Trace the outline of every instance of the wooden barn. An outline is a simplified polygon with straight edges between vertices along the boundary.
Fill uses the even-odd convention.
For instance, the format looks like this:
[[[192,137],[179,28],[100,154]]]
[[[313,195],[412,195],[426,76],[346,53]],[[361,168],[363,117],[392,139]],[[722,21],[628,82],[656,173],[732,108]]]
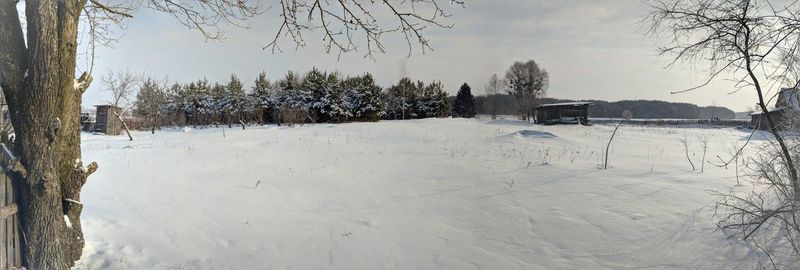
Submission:
[[[96,114],[94,128],[94,132],[99,132],[108,135],[116,136],[121,134],[122,127],[122,123],[115,114],[121,114],[121,108],[111,105],[96,105]]]
[[[554,124],[581,124],[585,125],[588,124],[588,107],[593,103],[589,102],[571,102],[567,103],[557,103],[540,105],[535,108],[535,112],[536,122],[547,125]]]

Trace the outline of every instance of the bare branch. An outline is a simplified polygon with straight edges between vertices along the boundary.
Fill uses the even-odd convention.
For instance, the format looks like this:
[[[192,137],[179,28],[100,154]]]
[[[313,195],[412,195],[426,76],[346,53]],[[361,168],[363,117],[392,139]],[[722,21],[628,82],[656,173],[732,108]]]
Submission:
[[[280,0],[280,15],[283,20],[276,33],[264,49],[271,49],[273,53],[280,51],[279,42],[282,37],[289,37],[297,47],[305,47],[304,32],[320,29],[323,33],[323,40],[326,52],[331,53],[334,49],[339,54],[359,50],[358,42],[353,40],[363,38],[365,46],[365,57],[372,57],[375,52],[381,53],[385,52],[385,47],[382,42],[382,36],[387,33],[398,32],[405,38],[409,51],[409,56],[413,51],[415,42],[423,53],[432,48],[423,32],[430,26],[445,29],[452,28],[452,24],[448,24],[441,21],[451,16],[440,4],[441,0],[413,0],[396,3],[385,0],[379,2],[361,3],[354,1],[339,0],[333,1],[319,1]],[[380,23],[374,14],[387,12],[395,18],[395,23]],[[463,7],[463,1],[451,1],[454,5]]]
[[[120,16],[128,18],[132,18],[134,17],[127,12],[128,11],[122,11],[124,10],[120,7],[110,7],[105,5],[101,3],[96,0],[89,0],[91,4],[92,5],[87,5],[86,8],[97,8],[103,10],[103,11],[111,14]]]

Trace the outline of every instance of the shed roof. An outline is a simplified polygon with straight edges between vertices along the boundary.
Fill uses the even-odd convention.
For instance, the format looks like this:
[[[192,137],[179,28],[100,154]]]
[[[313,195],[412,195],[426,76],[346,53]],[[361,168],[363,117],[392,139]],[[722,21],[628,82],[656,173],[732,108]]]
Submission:
[[[115,105],[106,104],[102,104],[100,105],[94,105],[94,107],[109,107],[120,108],[122,107],[113,106]]]
[[[787,108],[788,107],[777,107],[779,108],[774,108],[767,111],[770,113],[781,111]],[[764,113],[761,111],[758,111],[750,113],[750,115],[760,115]]]
[[[590,102],[567,102],[565,103],[557,103],[545,104],[537,106],[536,108],[555,107],[577,106],[579,106],[590,105],[594,103]]]

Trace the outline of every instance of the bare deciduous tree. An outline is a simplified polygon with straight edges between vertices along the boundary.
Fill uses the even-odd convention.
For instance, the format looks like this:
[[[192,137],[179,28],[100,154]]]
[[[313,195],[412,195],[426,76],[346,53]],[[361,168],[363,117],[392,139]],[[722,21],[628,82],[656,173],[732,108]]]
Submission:
[[[126,107],[130,105],[131,99],[137,89],[139,81],[137,77],[128,70],[124,71],[116,72],[109,70],[101,79],[106,90],[110,92],[111,98],[108,104],[118,107]]]
[[[498,105],[495,98],[491,98],[495,95],[499,94],[505,90],[504,87],[505,85],[503,81],[499,78],[497,74],[493,74],[490,78],[485,88],[485,91],[487,95],[486,103],[487,102],[488,109],[491,114],[492,119],[496,119],[497,115]]]
[[[132,142],[133,138],[127,125],[127,124],[116,109],[120,107],[123,111],[127,110],[131,102],[131,98],[138,86],[138,78],[129,71],[125,71],[116,73],[110,69],[102,78],[105,87],[112,95],[112,99],[110,102],[115,108],[111,111],[120,122],[125,130],[128,137]]]
[[[694,166],[692,159],[690,158],[689,151],[689,147],[691,143],[691,142],[688,136],[686,135],[685,135],[678,141],[680,141],[684,148],[685,156],[692,168],[692,172],[696,170],[695,164]]]
[[[701,166],[701,173],[705,172],[704,171],[704,166],[706,162],[706,156],[710,137],[708,133],[703,133],[697,136],[700,143],[702,151]]]
[[[19,159],[13,176],[18,186],[19,221],[26,241],[23,251],[25,264],[29,269],[69,269],[80,258],[84,244],[80,220],[81,211],[80,192],[87,179],[97,168],[96,162],[84,167],[81,158],[79,126],[81,96],[92,81],[91,68],[75,78],[79,35],[88,37],[91,55],[96,44],[102,45],[114,38],[112,26],[132,17],[136,9],[149,8],[171,15],[181,23],[211,39],[221,38],[221,27],[227,25],[244,26],[244,20],[260,14],[265,10],[258,1],[209,0],[205,1],[177,0],[124,0],[118,1],[96,0],[25,0],[24,18],[20,18],[18,1],[0,1],[0,86],[7,101],[16,138],[12,151]],[[277,41],[287,36],[298,46],[305,45],[304,34],[310,31],[321,30],[327,51],[349,52],[358,49],[357,44],[366,44],[365,55],[385,51],[381,41],[385,33],[396,32],[405,37],[409,45],[418,44],[424,50],[431,47],[423,32],[432,27],[447,27],[444,0],[380,1],[322,1],[276,0],[283,22],[268,47],[279,50]],[[389,20],[376,15],[383,11],[389,14]]]
[[[549,76],[547,71],[539,66],[534,60],[524,62],[515,62],[505,74],[505,81],[508,87],[508,92],[517,99],[520,113],[528,120],[532,118],[537,99],[544,95],[549,85]]]
[[[743,0],[658,0],[651,5],[651,12],[645,21],[650,33],[667,44],[659,49],[662,54],[674,57],[672,64],[682,62],[704,65],[710,72],[707,80],[698,86],[672,93],[693,91],[707,85],[719,77],[731,75],[738,88],[734,92],[746,89],[756,94],[758,110],[763,113],[774,139],[762,152],[766,155],[758,159],[751,179],[759,187],[749,194],[719,193],[720,199],[717,205],[720,228],[732,232],[746,240],[754,240],[753,234],[760,232],[771,239],[775,231],[780,231],[786,240],[784,247],[789,246],[795,263],[800,256],[800,251],[796,248],[800,242],[800,224],[797,220],[800,203],[800,183],[795,162],[799,151],[781,130],[767,108],[768,93],[777,87],[773,85],[786,81],[797,82],[798,50],[800,43],[800,7],[796,1]],[[783,252],[772,253],[768,244],[753,242],[766,252],[771,260],[775,254],[788,254]],[[738,151],[733,160],[737,160],[742,151]]]
[[[630,120],[633,116],[633,115],[629,110],[625,110],[621,115],[623,119],[617,124],[613,131],[611,136],[610,137],[605,150],[605,156],[603,166],[603,170],[607,169],[608,165],[608,159],[610,148],[610,146],[618,130],[624,122]]]

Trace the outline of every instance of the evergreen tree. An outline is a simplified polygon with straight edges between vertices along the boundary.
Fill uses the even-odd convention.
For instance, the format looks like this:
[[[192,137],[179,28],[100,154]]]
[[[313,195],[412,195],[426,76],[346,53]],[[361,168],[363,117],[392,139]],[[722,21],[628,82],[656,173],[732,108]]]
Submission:
[[[475,107],[475,101],[474,97],[471,93],[471,87],[465,82],[460,88],[457,94],[456,99],[453,106],[453,112],[455,116],[459,117],[470,118],[474,118],[476,114]]]
[[[274,99],[277,103],[278,115],[278,124],[287,121],[294,123],[298,123],[301,121],[306,121],[310,119],[309,109],[310,105],[309,103],[312,99],[311,93],[306,91],[302,87],[305,80],[295,75],[295,73],[290,71],[287,74],[284,79],[280,80],[278,83],[280,90],[274,94]]]
[[[164,114],[171,114],[186,113],[187,103],[186,94],[185,89],[183,85],[179,83],[175,83],[167,89],[165,94],[166,98],[165,104],[161,108],[161,112]]]
[[[342,86],[344,93],[344,100],[346,109],[353,120],[358,121],[378,121],[385,113],[385,103],[381,92],[382,88],[374,84],[374,80],[371,74],[367,73],[363,76],[351,77],[342,82]]]
[[[313,67],[312,70],[305,75],[300,90],[305,98],[307,98],[304,103],[308,104],[308,112],[312,122],[318,122],[323,115],[321,111],[323,105],[322,100],[325,95],[325,88],[327,84],[327,75],[318,69]]]
[[[215,82],[213,86],[210,87],[209,92],[209,96],[213,101],[213,105],[207,109],[207,115],[212,118],[207,119],[207,121],[212,121],[216,124],[224,123],[227,122],[228,114],[229,107],[231,102],[230,97],[227,92],[225,85]]]
[[[187,101],[185,110],[187,117],[192,125],[206,125],[211,123],[211,120],[216,112],[215,107],[215,100],[210,85],[206,79],[202,79],[191,83],[185,86],[186,97]]]
[[[225,100],[224,105],[222,108],[223,112],[225,112],[227,121],[230,128],[232,121],[242,121],[242,115],[246,94],[243,87],[242,82],[235,75],[231,75],[231,79],[225,87],[225,91],[223,99]]]
[[[341,85],[337,75],[335,73],[327,74],[326,79],[322,85],[322,97],[318,103],[318,107],[320,114],[321,121],[326,122],[330,121],[335,122],[341,122],[345,121],[350,117],[350,113],[347,109],[344,100],[344,96]]]
[[[166,94],[152,78],[146,78],[142,84],[140,89],[137,94],[134,106],[134,113],[145,118],[151,127],[151,133],[155,130],[162,106],[166,105]]]
[[[449,115],[448,95],[443,89],[441,82],[433,82],[433,83],[426,85],[422,88],[422,92],[421,97],[416,101],[417,118],[440,117],[445,117]],[[419,81],[418,85],[422,83]]]
[[[387,89],[386,93],[387,115],[390,119],[410,119],[414,113],[414,105],[417,99],[417,94],[419,91],[419,85],[414,83],[410,78],[404,78],[399,81],[397,85],[394,85]]]
[[[265,123],[269,122],[275,108],[275,103],[271,84],[268,80],[265,72],[261,72],[258,76],[255,81],[251,91],[248,95],[247,104],[248,111],[256,115]]]

